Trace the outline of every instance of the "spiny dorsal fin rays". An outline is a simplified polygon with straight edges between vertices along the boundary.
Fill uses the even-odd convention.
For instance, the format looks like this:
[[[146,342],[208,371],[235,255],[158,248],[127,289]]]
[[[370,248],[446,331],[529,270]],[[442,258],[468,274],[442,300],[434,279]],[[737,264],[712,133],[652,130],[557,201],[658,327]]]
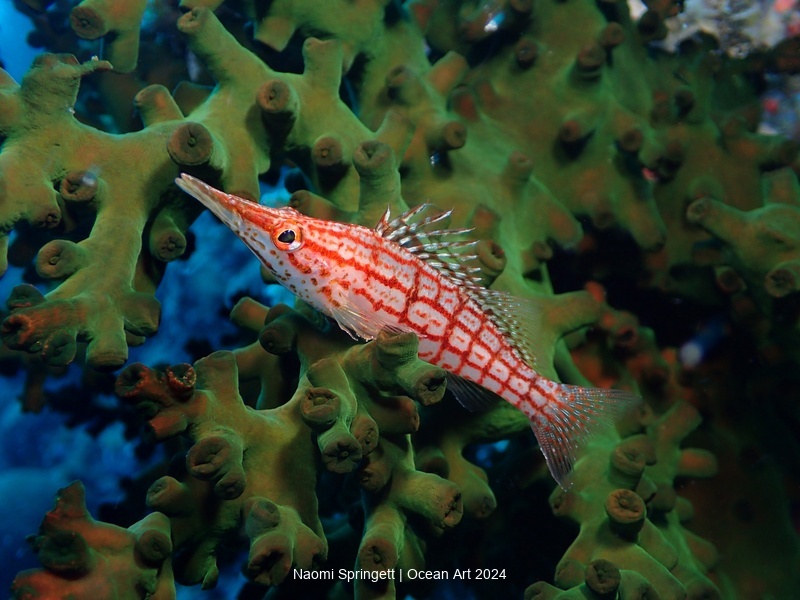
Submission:
[[[467,273],[472,275],[478,273],[481,269],[478,267],[463,267],[459,264],[454,265],[451,263],[437,260],[438,258],[468,261],[472,259],[476,255],[456,255],[448,253],[440,254],[418,253],[417,256],[420,259],[437,268],[446,268],[450,270],[456,269],[459,272]]]
[[[387,239],[392,239],[397,230],[410,227],[409,219],[422,212],[433,205],[429,203],[423,203],[406,211],[393,219],[391,217],[391,208],[389,205],[381,218],[375,229],[378,234]]]
[[[384,233],[390,225],[391,207],[387,205],[387,207],[381,218],[375,228],[376,232],[382,237],[385,237]]]
[[[412,222],[410,220],[434,205],[425,202],[392,220],[388,209],[376,228],[376,232],[386,239],[396,243],[437,269],[448,271],[443,275],[452,275],[461,280],[464,276],[457,274],[465,270],[477,284],[477,278],[473,276],[479,269],[467,267],[463,263],[477,258],[476,254],[466,252],[478,243],[474,240],[453,240],[441,239],[450,236],[462,236],[473,231],[473,228],[446,229],[427,231],[426,228],[452,216],[452,210],[446,211]]]
[[[500,330],[507,335],[512,344],[526,362],[539,373],[541,367],[536,360],[540,353],[536,345],[538,338],[538,316],[528,303],[506,293],[483,288],[477,275],[482,269],[465,264],[478,258],[471,250],[478,240],[448,240],[449,236],[464,236],[474,230],[470,228],[448,229],[428,231],[427,228],[452,216],[452,210],[411,221],[434,205],[424,202],[392,220],[389,209],[385,212],[376,229],[379,235],[400,245],[438,271],[444,278],[461,287],[491,316]]]
[[[423,252],[437,252],[443,249],[456,249],[467,248],[476,246],[478,242],[477,240],[464,241],[454,241],[432,242],[425,243],[420,241],[421,243],[415,246],[405,246],[408,250],[416,253]],[[463,255],[464,260],[469,260],[473,257],[477,258],[477,255],[473,254],[471,255]],[[436,235],[436,231],[434,233],[430,235]]]
[[[429,223],[401,224],[386,230],[380,235],[387,239],[402,244],[404,240],[410,239],[420,235],[437,236],[456,235],[460,235],[472,232],[473,228],[452,229],[425,231],[425,225],[430,225],[436,223],[432,221]]]
[[[437,242],[425,242],[430,238],[436,238],[440,239],[446,236],[460,236],[470,233],[475,230],[471,228],[462,228],[464,229],[446,230],[437,230],[429,232],[414,232],[398,240],[392,240],[408,249],[417,248],[421,245],[430,246],[423,249],[431,250],[436,249],[436,244],[440,244],[440,247],[456,247],[456,245],[473,245],[477,244],[477,240],[467,241],[460,240],[456,241],[450,241],[446,240]],[[416,245],[411,245],[408,243],[415,240],[420,243]]]
[[[413,208],[393,219],[392,220],[389,207],[376,227],[376,232],[383,237],[396,242],[397,238],[408,233],[415,233],[431,225],[442,221],[448,218],[452,215],[452,210],[441,212],[419,220],[419,221],[412,223],[411,219],[434,206],[429,203],[423,203]]]

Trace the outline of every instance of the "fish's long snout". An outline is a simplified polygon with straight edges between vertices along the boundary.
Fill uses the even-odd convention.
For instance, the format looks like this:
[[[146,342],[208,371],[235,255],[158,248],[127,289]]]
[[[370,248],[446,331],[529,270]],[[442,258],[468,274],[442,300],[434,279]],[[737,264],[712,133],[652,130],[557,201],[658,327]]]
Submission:
[[[249,200],[225,193],[186,173],[182,173],[180,177],[175,179],[176,185],[184,191],[198,200],[237,234],[244,229],[243,225],[246,220],[249,224],[266,228],[271,220],[270,209]]]
[[[198,200],[223,222],[236,232],[240,230],[242,222],[241,212],[237,209],[242,200],[225,193],[186,173],[182,173],[175,181],[176,185],[184,191]]]

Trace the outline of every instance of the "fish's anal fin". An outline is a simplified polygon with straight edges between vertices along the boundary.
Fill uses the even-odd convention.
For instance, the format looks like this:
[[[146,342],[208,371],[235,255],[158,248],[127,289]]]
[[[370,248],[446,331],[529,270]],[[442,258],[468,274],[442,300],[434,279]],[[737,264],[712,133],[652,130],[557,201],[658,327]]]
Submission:
[[[487,411],[503,399],[489,390],[467,379],[447,371],[447,389],[466,410],[478,413]]]
[[[546,460],[549,469],[553,477],[564,490],[569,490],[571,469],[590,439],[595,436],[612,430],[617,419],[642,401],[640,397],[628,391],[612,389],[586,388],[564,384],[555,384],[554,398],[537,407],[534,415],[531,420],[531,426]]]

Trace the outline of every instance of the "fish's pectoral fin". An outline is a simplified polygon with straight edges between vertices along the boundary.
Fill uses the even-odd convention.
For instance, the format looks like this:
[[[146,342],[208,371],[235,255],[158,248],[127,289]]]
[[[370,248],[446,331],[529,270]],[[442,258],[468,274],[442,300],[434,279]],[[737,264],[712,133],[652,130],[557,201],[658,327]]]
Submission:
[[[447,378],[447,389],[464,408],[471,412],[479,413],[487,411],[497,404],[498,401],[502,401],[501,397],[476,383],[448,371],[446,376]]]
[[[330,316],[335,319],[342,329],[355,339],[368,340],[375,339],[382,329],[388,329],[396,333],[405,333],[411,330],[394,321],[389,315],[376,311],[368,299],[349,288],[339,285],[335,281],[331,283],[331,287],[335,292],[336,303],[330,309]]]
[[[569,488],[572,467],[591,438],[606,432],[612,432],[617,419],[642,401],[640,397],[628,391],[612,389],[586,388],[564,384],[557,384],[553,396],[541,405],[536,405],[531,424],[552,476],[565,491]]]
[[[375,338],[378,332],[364,315],[351,309],[346,303],[330,308],[331,316],[336,321],[340,328],[350,335],[354,340],[371,340]]]
[[[331,317],[339,327],[343,331],[352,339],[358,342],[362,342],[371,339],[359,333],[355,324],[345,321],[342,315],[338,313],[334,313]]]

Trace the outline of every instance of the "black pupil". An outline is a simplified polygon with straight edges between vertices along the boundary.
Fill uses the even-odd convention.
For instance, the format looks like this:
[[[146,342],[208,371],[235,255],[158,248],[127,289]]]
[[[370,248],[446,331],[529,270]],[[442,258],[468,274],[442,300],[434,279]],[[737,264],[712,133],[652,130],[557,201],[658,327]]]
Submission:
[[[295,232],[291,230],[286,230],[279,234],[277,239],[281,242],[287,244],[292,244],[295,240]]]

